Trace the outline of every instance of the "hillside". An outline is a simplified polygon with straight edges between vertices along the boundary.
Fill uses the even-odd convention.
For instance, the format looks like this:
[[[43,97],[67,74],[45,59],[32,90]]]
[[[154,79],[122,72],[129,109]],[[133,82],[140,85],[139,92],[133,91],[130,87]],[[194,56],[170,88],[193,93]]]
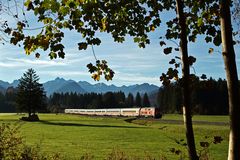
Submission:
[[[49,96],[55,92],[58,93],[76,92],[77,93],[90,93],[92,92],[97,93],[116,92],[123,91],[126,97],[130,92],[134,95],[136,95],[138,91],[140,94],[149,93],[153,93],[158,91],[159,87],[155,85],[151,85],[147,83],[131,85],[127,86],[123,85],[124,86],[107,85],[104,83],[100,83],[92,84],[85,81],[81,81],[77,82],[73,80],[66,80],[62,78],[57,77],[56,79],[48,81],[42,84],[46,92],[47,96]],[[14,80],[12,83],[6,82],[0,80],[0,91],[3,91],[12,86],[12,87],[16,88],[19,82],[18,80]]]

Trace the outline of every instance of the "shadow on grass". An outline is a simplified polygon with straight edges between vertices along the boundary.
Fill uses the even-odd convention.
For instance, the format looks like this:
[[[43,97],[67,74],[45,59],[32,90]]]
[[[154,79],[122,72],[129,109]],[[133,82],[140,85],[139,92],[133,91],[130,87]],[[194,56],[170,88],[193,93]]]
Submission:
[[[137,120],[137,118],[130,118],[123,120],[128,123],[131,123],[135,120]]]
[[[144,127],[127,126],[122,126],[108,125],[104,125],[88,124],[73,123],[59,122],[53,122],[42,120],[41,120],[38,122],[48,125],[63,126],[68,126],[83,127],[91,127],[106,128],[131,128],[129,129],[134,128],[146,128]]]

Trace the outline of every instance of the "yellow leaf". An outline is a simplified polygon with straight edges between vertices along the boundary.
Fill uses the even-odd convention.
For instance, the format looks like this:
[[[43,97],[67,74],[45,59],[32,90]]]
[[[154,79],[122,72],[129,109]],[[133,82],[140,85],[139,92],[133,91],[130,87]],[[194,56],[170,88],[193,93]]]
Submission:
[[[155,31],[155,27],[152,25],[151,24],[150,28],[152,32]]]
[[[100,75],[96,74],[93,74],[92,77],[95,81],[99,81],[100,79]]]
[[[102,31],[105,31],[106,29],[106,18],[102,18],[101,20],[102,24]]]
[[[209,49],[208,53],[211,54],[213,53],[214,49],[213,48],[209,48]]]
[[[99,81],[100,79],[100,75],[97,75],[96,80]]]

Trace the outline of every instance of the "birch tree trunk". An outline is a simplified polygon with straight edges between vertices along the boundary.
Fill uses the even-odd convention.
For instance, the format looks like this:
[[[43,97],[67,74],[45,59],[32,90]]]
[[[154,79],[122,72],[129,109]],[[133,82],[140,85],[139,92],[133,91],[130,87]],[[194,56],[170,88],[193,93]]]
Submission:
[[[221,26],[222,48],[222,53],[225,67],[227,83],[228,91],[229,108],[230,124],[229,144],[228,159],[229,160],[239,160],[240,158],[240,104],[240,100],[238,81],[237,69],[236,64],[235,57],[235,53],[233,45],[232,28],[231,20],[230,5],[230,0],[222,0],[220,3],[220,11],[221,15],[220,20]]]
[[[197,155],[195,144],[194,134],[192,124],[191,110],[190,101],[191,97],[190,96],[190,70],[188,60],[188,45],[186,29],[186,18],[184,14],[183,9],[184,5],[182,0],[176,0],[176,5],[180,28],[181,28],[180,39],[180,48],[182,63],[182,69],[183,89],[183,112],[184,124],[186,128],[186,136],[189,156],[191,160],[197,160],[199,159]]]

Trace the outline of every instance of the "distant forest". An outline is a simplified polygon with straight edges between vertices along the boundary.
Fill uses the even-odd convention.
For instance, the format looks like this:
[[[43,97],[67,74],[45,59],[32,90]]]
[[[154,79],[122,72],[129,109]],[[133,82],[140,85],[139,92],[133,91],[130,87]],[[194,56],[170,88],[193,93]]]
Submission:
[[[101,94],[99,93],[87,93],[83,94],[71,93],[55,93],[48,97],[47,102],[46,110],[43,112],[62,112],[66,108],[115,108],[138,107],[147,107],[151,106],[155,107],[159,107],[162,113],[181,113],[182,100],[182,96],[181,81],[169,84],[168,86],[161,87],[158,92],[149,94],[146,93],[141,95],[138,93],[135,97],[130,92],[127,96],[122,92],[109,92]],[[228,102],[227,85],[226,81],[221,79],[215,80],[211,78],[207,80],[192,79],[191,86],[191,95],[192,99],[191,103],[193,108],[193,113],[196,114],[223,115],[228,115]],[[17,112],[15,109],[15,101],[17,90],[11,87],[4,93],[0,92],[0,112]]]
[[[139,94],[138,92],[135,98],[130,92],[125,98],[125,94],[122,92],[107,92],[103,94],[95,93],[87,93],[83,94],[69,93],[62,94],[58,93],[55,93],[49,97],[49,101],[48,102],[49,106],[52,106],[50,108],[54,109],[59,108],[70,108],[79,109],[77,108],[86,109],[90,109],[111,108],[123,108],[142,107],[149,107],[151,106],[148,98],[148,96],[146,92],[141,98],[140,92]]]
[[[225,80],[219,79],[217,81],[211,78],[207,80],[203,80],[201,81],[197,78],[193,78],[191,84],[191,101],[192,111],[194,114],[213,115],[227,115],[229,106],[228,105],[228,101],[227,84]],[[182,104],[182,96],[181,81],[178,81],[180,82],[170,84],[169,86],[162,87],[159,91],[157,97],[157,103],[158,105],[161,109],[163,113],[180,113],[182,112],[181,108]]]

